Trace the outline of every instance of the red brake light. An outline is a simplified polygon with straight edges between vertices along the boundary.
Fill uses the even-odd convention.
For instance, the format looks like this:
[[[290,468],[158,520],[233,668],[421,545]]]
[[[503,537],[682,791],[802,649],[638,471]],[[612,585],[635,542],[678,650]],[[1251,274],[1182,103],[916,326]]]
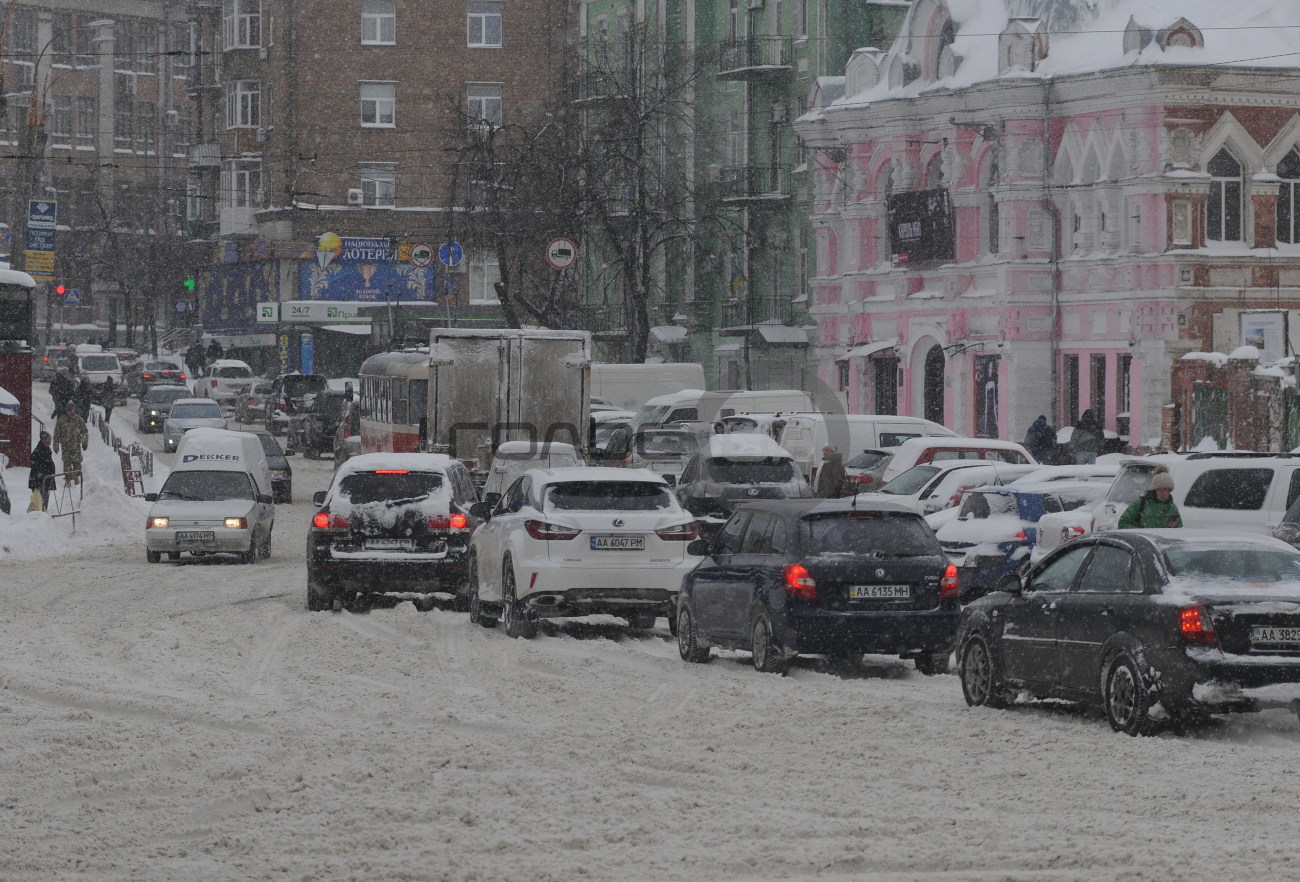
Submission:
[[[151,379],[153,378],[151,374],[142,374],[142,378],[145,379]]]
[[[958,570],[955,564],[949,563],[946,568],[940,583],[940,600],[957,599],[960,593],[958,575]]]
[[[815,600],[817,596],[816,583],[807,570],[802,564],[794,563],[786,566],[784,570],[785,590],[792,597],[807,600]]]
[[[210,382],[212,388],[216,388],[218,386],[218,382],[217,379],[211,379]]]
[[[432,530],[462,530],[468,528],[468,520],[464,514],[456,513],[449,516],[441,515],[430,517],[427,521],[428,528]]]
[[[656,530],[656,535],[661,539],[669,541],[689,541],[699,537],[696,521],[691,521]]]
[[[312,526],[317,529],[328,529],[330,522],[330,517],[328,513],[324,512],[319,512],[313,517]]]
[[[450,528],[454,530],[462,530],[468,528],[468,519],[464,514],[458,513],[454,513],[449,519]]]
[[[384,469],[382,470],[375,470],[373,474],[396,475],[404,475],[409,474],[409,470]]]
[[[539,540],[570,540],[576,537],[582,531],[567,527],[531,519],[524,522],[526,530],[531,538]]]
[[[179,374],[179,378],[183,380],[187,379],[187,375],[183,373]]]
[[[1027,536],[1026,531],[1022,529],[1015,534],[1013,538],[1022,541],[1026,541],[1028,537]]]
[[[1218,643],[1217,635],[1207,608],[1202,605],[1185,606],[1179,609],[1179,628],[1180,636],[1187,642],[1214,645]]]

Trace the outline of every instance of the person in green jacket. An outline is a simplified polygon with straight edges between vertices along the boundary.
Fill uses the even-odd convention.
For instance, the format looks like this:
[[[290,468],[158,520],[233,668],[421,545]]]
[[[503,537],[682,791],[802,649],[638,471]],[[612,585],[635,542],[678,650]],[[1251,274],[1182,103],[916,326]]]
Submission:
[[[1120,518],[1118,525],[1120,529],[1132,529],[1177,528],[1183,526],[1180,513],[1172,499],[1173,479],[1167,470],[1162,469],[1156,472],[1152,478],[1151,489],[1128,507]]]

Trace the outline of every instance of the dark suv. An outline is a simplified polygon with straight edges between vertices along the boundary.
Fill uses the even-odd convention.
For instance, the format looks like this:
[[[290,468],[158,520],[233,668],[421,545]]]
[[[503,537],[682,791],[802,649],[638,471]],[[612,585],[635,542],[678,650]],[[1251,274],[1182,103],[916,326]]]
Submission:
[[[281,434],[287,430],[292,415],[301,409],[305,396],[324,391],[329,383],[323,375],[294,373],[281,375],[274,379],[265,400],[264,411],[264,427],[273,434]]]
[[[342,390],[327,390],[307,396],[300,411],[291,416],[289,433],[292,447],[308,459],[317,459],[323,454],[332,454],[334,447],[335,433],[344,416],[348,401],[348,393]]]
[[[737,509],[712,544],[697,539],[687,551],[707,556],[683,581],[677,608],[677,635],[681,657],[688,662],[707,662],[711,646],[751,651],[756,670],[783,673],[795,655],[814,652],[854,660],[869,652],[911,657],[922,674],[945,673],[955,640],[960,613],[956,567],[948,562],[928,524],[915,512],[887,503],[855,506],[849,501],[801,499],[748,502]]]
[[[432,603],[427,593],[435,590],[464,595],[469,537],[479,522],[469,511],[478,498],[468,470],[460,462],[442,454],[380,453],[352,457],[335,472],[330,489],[314,494],[313,501],[319,509],[312,519],[306,546],[309,610],[322,610],[345,604],[360,605],[374,596],[398,592],[426,592],[418,600],[426,609]]]

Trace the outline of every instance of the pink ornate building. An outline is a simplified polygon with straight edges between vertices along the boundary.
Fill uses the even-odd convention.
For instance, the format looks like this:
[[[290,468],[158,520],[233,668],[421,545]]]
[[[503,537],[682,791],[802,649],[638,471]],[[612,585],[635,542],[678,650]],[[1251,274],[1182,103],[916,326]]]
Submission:
[[[1242,343],[1238,314],[1249,309],[1280,310],[1300,321],[1300,139],[1300,94],[1291,39],[1300,23],[1300,7],[1254,0],[1227,7],[1215,0],[1186,0],[1162,13],[1141,0],[915,0],[899,39],[887,50],[859,49],[842,78],[824,78],[795,127],[808,146],[816,177],[816,275],[811,282],[821,381],[842,391],[848,411],[926,415],[970,434],[1018,438],[1040,412],[1057,425],[1070,425],[1087,408],[1137,448],[1169,433],[1170,364],[1189,350],[1231,350]]]

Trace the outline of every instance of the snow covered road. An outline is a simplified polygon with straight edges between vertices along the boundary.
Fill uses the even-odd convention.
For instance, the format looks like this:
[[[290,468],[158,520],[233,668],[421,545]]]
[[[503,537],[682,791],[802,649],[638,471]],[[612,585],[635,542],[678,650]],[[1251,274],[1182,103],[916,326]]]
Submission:
[[[666,631],[634,636],[612,620],[548,627],[536,641],[512,641],[449,611],[417,612],[409,603],[363,615],[305,610],[303,552],[309,504],[279,507],[273,558],[247,567],[215,560],[146,566],[139,528],[106,545],[0,558],[7,609],[0,626],[0,879],[193,880],[659,880],[804,879],[905,880],[1296,879],[1300,869],[1290,826],[1300,794],[1297,720],[1278,711],[1220,721],[1191,735],[1136,739],[1115,735],[1099,716],[1065,707],[1025,706],[1000,711],[966,709],[955,676],[922,677],[907,663],[876,657],[858,669],[833,670],[817,659],[798,664],[787,678],[759,675],[738,652],[697,667],[681,663]],[[294,460],[296,498],[326,486],[330,464]]]

